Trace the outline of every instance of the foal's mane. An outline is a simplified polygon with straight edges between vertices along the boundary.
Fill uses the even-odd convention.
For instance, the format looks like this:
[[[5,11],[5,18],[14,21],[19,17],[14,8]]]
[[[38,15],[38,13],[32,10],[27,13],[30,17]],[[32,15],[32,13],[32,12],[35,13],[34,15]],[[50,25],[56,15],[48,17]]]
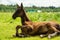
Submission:
[[[20,6],[21,9],[22,15],[21,18],[22,24],[23,26],[25,21],[30,21],[26,14],[25,10],[24,12],[23,4],[21,2],[21,8]]]

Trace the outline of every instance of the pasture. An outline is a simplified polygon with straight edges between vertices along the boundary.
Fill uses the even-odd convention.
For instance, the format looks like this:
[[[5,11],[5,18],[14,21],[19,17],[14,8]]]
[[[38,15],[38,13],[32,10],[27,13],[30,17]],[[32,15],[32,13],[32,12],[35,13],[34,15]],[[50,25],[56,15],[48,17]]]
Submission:
[[[21,19],[20,18],[16,18],[16,20],[13,20],[12,18],[13,12],[0,12],[0,40],[48,40],[48,38],[47,37],[41,38],[38,36],[31,37],[33,36],[24,38],[13,37],[13,36],[15,33],[15,28],[17,25],[21,25]],[[56,22],[60,24],[60,12],[48,12],[50,13],[46,12],[36,13],[37,12],[30,13],[32,12],[28,12],[27,15],[31,21],[35,22],[44,21],[52,21]],[[52,40],[60,40],[60,36],[57,36],[51,39]],[[21,31],[20,30],[20,32],[21,32]]]

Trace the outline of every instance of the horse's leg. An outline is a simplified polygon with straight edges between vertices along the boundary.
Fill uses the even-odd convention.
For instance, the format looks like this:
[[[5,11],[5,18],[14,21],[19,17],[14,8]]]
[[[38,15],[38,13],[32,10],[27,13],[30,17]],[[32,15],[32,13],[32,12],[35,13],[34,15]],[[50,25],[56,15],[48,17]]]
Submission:
[[[41,34],[40,37],[42,38],[48,36],[45,34]]]
[[[28,34],[20,33],[18,31],[19,29],[23,27],[23,26],[18,25],[16,28],[16,36],[19,37],[25,37],[30,36]]]
[[[51,37],[56,36],[58,32],[55,32],[51,34],[48,34],[48,38],[50,39]]]
[[[54,36],[56,36],[58,32],[54,32],[54,33],[49,34],[51,33],[43,34],[41,34],[40,37],[42,38],[48,36],[48,40],[49,39]]]
[[[55,26],[49,23],[46,24],[48,28],[53,30],[55,32],[60,32],[59,30],[55,28]]]
[[[59,30],[58,30],[53,26],[49,24],[48,27],[49,30],[47,34],[45,35],[40,35],[40,37],[48,36],[48,38],[52,38],[50,37],[54,36],[59,32],[60,32]],[[54,33],[52,32],[50,31],[54,31]]]
[[[56,32],[60,32],[60,31],[53,26],[49,26]]]
[[[48,36],[48,40],[49,39],[52,37],[57,35],[59,33],[57,32],[53,32],[49,31],[45,34],[41,34],[40,37],[42,38]]]
[[[21,27],[19,24],[16,28],[16,36],[20,36],[19,35],[18,31]]]
[[[48,29],[50,30],[48,31],[47,35],[49,39],[54,36],[57,35],[58,31],[59,32],[54,26],[50,26]]]

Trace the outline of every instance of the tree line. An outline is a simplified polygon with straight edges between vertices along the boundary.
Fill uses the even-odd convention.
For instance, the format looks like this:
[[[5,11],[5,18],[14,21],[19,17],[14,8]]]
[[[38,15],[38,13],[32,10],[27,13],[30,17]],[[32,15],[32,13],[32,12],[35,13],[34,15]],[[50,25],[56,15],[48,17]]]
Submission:
[[[60,12],[60,7],[48,6],[50,7],[37,7],[33,5],[32,7],[24,7],[24,9],[26,12],[35,11],[36,13],[37,10],[41,10],[43,12]],[[18,5],[4,5],[0,4],[0,12],[14,12],[16,10],[17,6]]]

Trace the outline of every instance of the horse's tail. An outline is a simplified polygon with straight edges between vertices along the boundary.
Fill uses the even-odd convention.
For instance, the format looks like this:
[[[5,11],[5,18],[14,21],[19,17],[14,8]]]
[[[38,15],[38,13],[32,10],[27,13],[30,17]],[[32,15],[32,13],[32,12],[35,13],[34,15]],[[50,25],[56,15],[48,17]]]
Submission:
[[[60,24],[56,24],[56,27],[54,27],[60,31]],[[60,32],[58,32],[58,35],[60,35]]]
[[[58,24],[57,23],[55,28],[59,30],[60,32],[60,25]]]

